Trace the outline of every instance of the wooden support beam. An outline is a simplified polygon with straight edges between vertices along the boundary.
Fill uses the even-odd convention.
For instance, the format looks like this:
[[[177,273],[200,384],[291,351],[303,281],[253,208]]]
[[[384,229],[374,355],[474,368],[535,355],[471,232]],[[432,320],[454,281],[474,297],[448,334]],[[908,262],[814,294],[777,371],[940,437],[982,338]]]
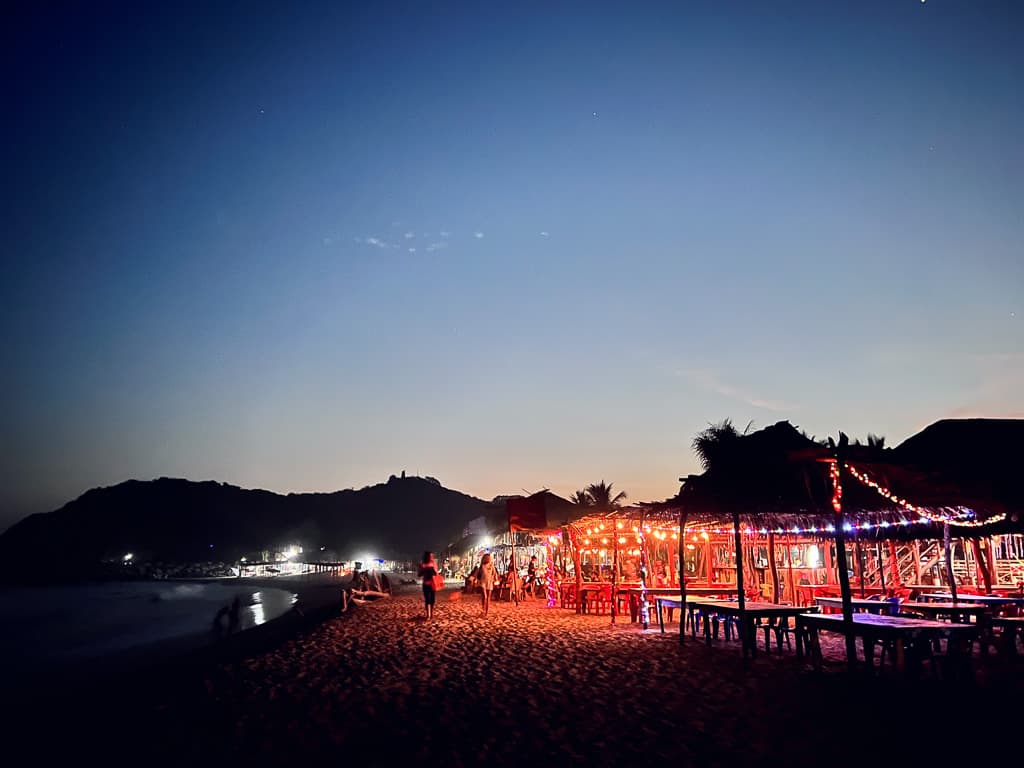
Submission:
[[[954,602],[958,601],[957,588],[952,561],[950,527],[946,522],[943,529],[943,539],[944,553],[947,577],[949,582],[949,588]]]
[[[775,549],[775,536],[773,532],[769,531],[767,535],[768,557],[773,593],[773,602],[777,604],[780,602],[780,583],[776,560]]]
[[[680,608],[680,616],[679,620],[680,624],[679,641],[681,645],[685,643],[685,628],[687,615],[685,565],[685,550],[683,534],[684,534],[687,517],[687,512],[685,508],[681,508],[679,512],[679,542],[678,550],[679,564]]]
[[[746,659],[749,648],[747,634],[745,630],[746,626],[745,607],[745,597],[743,571],[742,542],[740,529],[738,509],[733,509],[733,525],[734,543],[736,550],[736,571],[738,595],[739,619],[739,625],[738,630],[741,642],[742,655]]]

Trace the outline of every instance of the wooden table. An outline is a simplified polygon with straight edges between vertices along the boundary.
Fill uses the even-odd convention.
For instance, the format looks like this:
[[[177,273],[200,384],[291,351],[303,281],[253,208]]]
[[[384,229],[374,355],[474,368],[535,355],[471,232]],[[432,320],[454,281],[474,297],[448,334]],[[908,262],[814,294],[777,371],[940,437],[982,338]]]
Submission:
[[[992,607],[997,607],[1007,605],[1019,605],[1024,606],[1024,597],[1016,596],[980,595],[963,595],[962,600],[966,603],[976,603]],[[947,602],[952,600],[952,593],[929,593],[920,596],[922,602],[926,601],[931,602]]]
[[[687,603],[691,610],[701,609],[705,612],[704,631],[706,645],[711,646],[711,624],[709,620],[711,613],[718,617],[735,618],[740,622],[739,630],[741,638],[745,636],[751,639],[746,645],[746,653],[756,658],[756,629],[761,619],[778,620],[799,616],[808,611],[806,607],[779,604],[757,601],[747,601],[741,613],[739,601],[698,600]],[[695,638],[696,630],[694,621],[693,632]],[[781,652],[781,638],[778,642]]]
[[[879,614],[889,614],[891,615],[896,613],[897,605],[884,600],[871,600],[856,598],[852,598],[850,602],[855,611]],[[843,605],[842,598],[838,597],[816,597],[815,601],[820,608],[828,608],[837,609],[841,613]]]
[[[816,585],[804,585],[796,584],[795,588],[797,596],[806,604],[810,605],[820,592],[829,592],[834,594],[825,596],[839,596],[841,593],[840,585],[836,584]],[[863,594],[884,594],[884,590],[879,587],[865,587]],[[861,592],[860,588],[851,583],[851,594],[855,593],[860,594]]]
[[[658,616],[661,633],[663,634],[665,630],[663,608],[667,608],[671,610],[681,610],[681,616],[685,616],[682,611],[682,602],[678,595],[674,597],[664,596],[656,596],[654,600]],[[686,601],[688,607],[692,606],[695,602],[703,598],[696,596],[692,597],[688,595]],[[684,628],[681,624],[680,631],[684,632]]]
[[[975,625],[903,617],[858,613],[852,616],[854,635],[861,637],[865,661],[869,668],[873,668],[874,645],[878,643],[891,650],[895,668],[901,672],[908,671],[907,658],[909,653],[911,660],[910,669],[916,673],[920,661],[930,650],[932,642],[943,637],[947,638],[947,655],[961,667],[969,667],[970,660],[969,645],[979,632]],[[796,617],[797,633],[797,657],[802,660],[804,652],[803,643],[808,642],[812,665],[820,671],[822,662],[818,631],[844,632],[843,616],[835,614],[802,614]]]
[[[991,620],[993,627],[997,627],[1002,629],[1002,633],[1003,652],[1009,656],[1016,656],[1016,637],[1020,635],[1024,636],[1024,616],[1016,616],[1014,617],[996,617]]]
[[[634,586],[626,588],[620,588],[616,593],[627,596],[629,603],[631,622],[636,623],[640,616],[640,598],[643,592],[648,599],[656,600],[661,597],[668,598],[675,598],[677,603],[680,596],[680,587],[657,587],[644,589]],[[722,588],[716,587],[693,587],[687,586],[687,603],[690,596],[699,597],[727,595],[737,595],[735,586],[731,589],[727,587]],[[658,610],[660,619],[660,607]],[[670,606],[674,609],[677,606]]]
[[[983,620],[989,613],[991,607],[973,601],[969,602],[944,602],[906,601],[899,604],[900,611],[911,611],[926,614],[931,618],[937,618],[941,616],[949,616],[951,621],[955,623],[968,623],[969,617],[974,617],[975,621]]]

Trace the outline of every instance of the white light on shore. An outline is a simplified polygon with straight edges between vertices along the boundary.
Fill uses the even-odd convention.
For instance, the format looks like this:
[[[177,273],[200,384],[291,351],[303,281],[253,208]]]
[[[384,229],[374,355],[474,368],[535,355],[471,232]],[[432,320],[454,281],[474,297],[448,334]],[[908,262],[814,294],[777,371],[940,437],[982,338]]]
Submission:
[[[128,553],[123,556],[123,560],[126,562],[130,561],[133,557],[133,553]]]

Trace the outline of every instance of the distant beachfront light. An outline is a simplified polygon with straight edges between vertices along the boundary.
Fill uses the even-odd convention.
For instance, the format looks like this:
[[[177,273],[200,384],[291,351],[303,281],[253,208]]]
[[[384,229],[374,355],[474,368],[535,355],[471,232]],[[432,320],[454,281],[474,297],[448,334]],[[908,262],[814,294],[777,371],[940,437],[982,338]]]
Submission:
[[[127,553],[123,556],[123,560],[126,562],[132,560],[133,556],[133,553]]]

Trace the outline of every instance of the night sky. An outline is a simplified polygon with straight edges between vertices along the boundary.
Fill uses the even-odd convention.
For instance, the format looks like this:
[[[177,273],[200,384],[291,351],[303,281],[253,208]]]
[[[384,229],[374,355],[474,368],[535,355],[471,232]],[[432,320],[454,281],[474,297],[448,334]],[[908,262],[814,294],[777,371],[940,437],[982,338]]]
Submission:
[[[883,434],[892,446],[938,418],[1024,415],[1024,3],[1013,0],[716,1],[703,3],[239,3],[23,4],[3,19],[3,180],[0,528],[25,514],[54,508],[92,487],[161,476],[213,479],[283,492],[363,487],[406,469],[483,498],[547,487],[563,494],[604,478],[636,500],[665,499],[697,465],[689,443],[710,421],[761,427],[786,418],[815,436]]]

